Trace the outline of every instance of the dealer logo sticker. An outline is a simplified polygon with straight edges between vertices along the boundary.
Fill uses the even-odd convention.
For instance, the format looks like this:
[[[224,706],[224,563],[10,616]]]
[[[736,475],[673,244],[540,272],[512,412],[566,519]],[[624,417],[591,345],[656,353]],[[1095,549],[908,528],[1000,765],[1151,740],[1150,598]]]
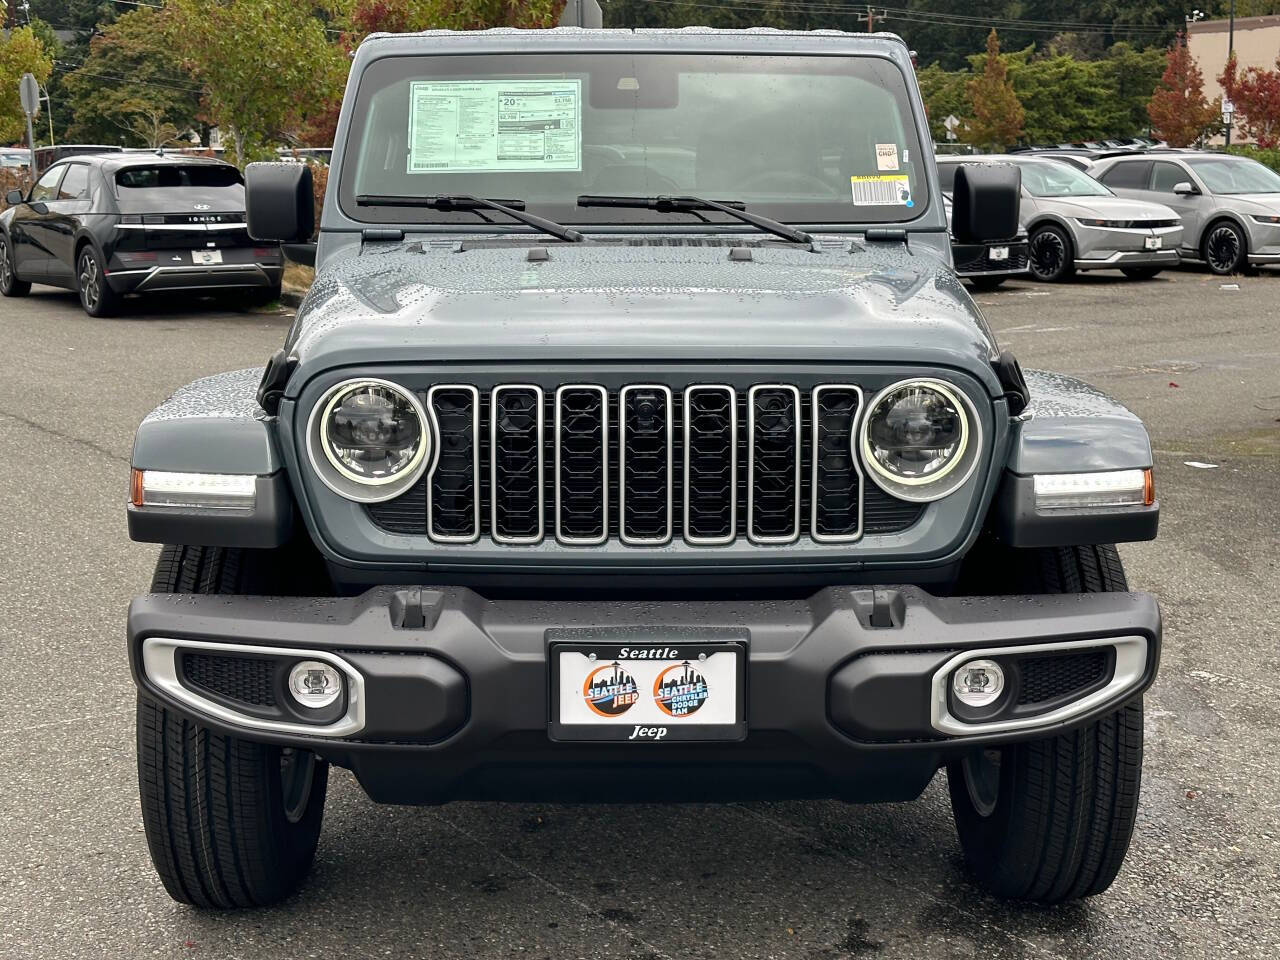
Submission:
[[[616,717],[625,713],[638,699],[639,695],[636,681],[617,662],[598,667],[587,676],[584,682],[583,695],[588,706],[597,714],[604,717]]]
[[[706,680],[686,662],[668,667],[659,673],[654,682],[653,695],[657,706],[666,714],[673,717],[684,717],[693,714],[705,703],[710,693]]]

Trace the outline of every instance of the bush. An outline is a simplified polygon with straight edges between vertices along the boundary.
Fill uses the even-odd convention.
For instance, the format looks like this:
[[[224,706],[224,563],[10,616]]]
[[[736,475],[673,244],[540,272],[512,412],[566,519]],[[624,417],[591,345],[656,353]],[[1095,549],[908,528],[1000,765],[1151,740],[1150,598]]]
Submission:
[[[29,181],[26,170],[8,167],[0,167],[0,210],[5,209],[8,205],[4,198],[10,190],[17,189],[26,194]]]
[[[1280,148],[1261,148],[1251,145],[1234,145],[1225,148],[1228,153],[1249,157],[1258,161],[1280,173]]]

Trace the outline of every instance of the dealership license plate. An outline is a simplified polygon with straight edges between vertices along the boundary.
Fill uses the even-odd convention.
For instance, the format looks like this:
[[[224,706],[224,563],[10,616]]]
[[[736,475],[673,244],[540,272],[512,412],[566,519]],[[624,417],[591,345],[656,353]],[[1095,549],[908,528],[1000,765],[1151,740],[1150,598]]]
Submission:
[[[554,643],[551,647],[551,714],[548,732],[553,740],[648,742],[739,740],[745,736],[745,647],[741,642],[687,643],[676,640],[660,643]]]
[[[1009,258],[1009,247],[1005,246],[999,246],[990,248],[989,255],[989,259],[993,261],[1007,261]]]
[[[220,264],[223,262],[221,250],[193,250],[191,253],[193,264]]]
[[[1144,242],[1146,250],[1160,250],[1162,247],[1162,237],[1147,237]]]

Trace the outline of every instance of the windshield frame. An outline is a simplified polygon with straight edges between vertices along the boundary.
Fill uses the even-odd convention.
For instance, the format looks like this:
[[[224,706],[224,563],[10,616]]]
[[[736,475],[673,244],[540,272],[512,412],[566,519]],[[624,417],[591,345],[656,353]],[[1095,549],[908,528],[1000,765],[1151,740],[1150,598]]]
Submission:
[[[1227,154],[1210,156],[1200,156],[1180,158],[1200,183],[1206,193],[1216,196],[1262,196],[1280,193],[1280,174],[1251,157],[1244,157]],[[1239,164],[1244,165],[1253,164],[1277,178],[1277,189],[1257,191],[1221,191],[1213,189],[1199,167],[1214,163]]]
[[[568,51],[544,50],[463,53],[442,51],[390,53],[372,60],[361,70],[356,91],[349,96],[340,130],[339,177],[332,201],[340,214],[354,225],[394,226],[417,232],[509,232],[526,229],[517,224],[485,224],[461,211],[356,204],[356,178],[364,119],[371,97],[391,84],[414,79],[457,76],[461,71],[431,70],[429,63],[446,59],[514,61],[516,57],[550,61],[562,65],[570,58],[683,58],[705,63],[712,57],[722,57],[729,63],[751,60],[814,61],[876,61],[877,67],[894,70],[902,86],[886,91],[899,105],[904,148],[912,152],[912,207],[909,218],[901,216],[901,205],[855,208],[849,201],[766,203],[746,199],[749,212],[818,232],[852,232],[868,225],[907,228],[933,212],[932,149],[924,150],[914,81],[894,58],[878,51],[840,52],[813,51],[721,50],[709,54],[690,50],[606,50],[587,48]],[[580,208],[572,198],[553,204],[523,197],[529,210],[554,221],[597,232],[655,231],[755,232],[755,228],[715,211],[705,211],[706,222],[688,223],[688,217],[675,212],[624,208]],[[507,70],[487,74],[497,76],[521,73],[530,78],[538,78],[537,65],[530,71]],[[571,62],[557,73],[543,69],[548,78],[576,73]],[[714,200],[736,202],[747,198],[719,195],[731,191],[714,191]],[[866,216],[880,209],[898,211],[897,216]],[[591,193],[585,180],[577,193]],[[438,192],[433,185],[423,189],[424,195]]]

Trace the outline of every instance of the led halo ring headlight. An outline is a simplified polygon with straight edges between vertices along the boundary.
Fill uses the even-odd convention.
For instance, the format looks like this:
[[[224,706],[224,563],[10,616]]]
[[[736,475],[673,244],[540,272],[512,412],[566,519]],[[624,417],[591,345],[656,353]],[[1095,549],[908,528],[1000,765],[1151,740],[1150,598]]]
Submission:
[[[323,483],[342,497],[361,503],[383,502],[400,495],[417,482],[431,460],[433,441],[429,419],[416,394],[400,385],[383,379],[367,377],[344,381],[329,389],[312,409],[307,426],[307,445],[310,462]]]
[[[981,425],[974,406],[966,394],[953,384],[930,378],[913,378],[892,383],[875,395],[865,409],[854,442],[872,480],[887,493],[896,498],[919,503],[932,502],[950,494],[966,482],[977,465],[981,448]]]

